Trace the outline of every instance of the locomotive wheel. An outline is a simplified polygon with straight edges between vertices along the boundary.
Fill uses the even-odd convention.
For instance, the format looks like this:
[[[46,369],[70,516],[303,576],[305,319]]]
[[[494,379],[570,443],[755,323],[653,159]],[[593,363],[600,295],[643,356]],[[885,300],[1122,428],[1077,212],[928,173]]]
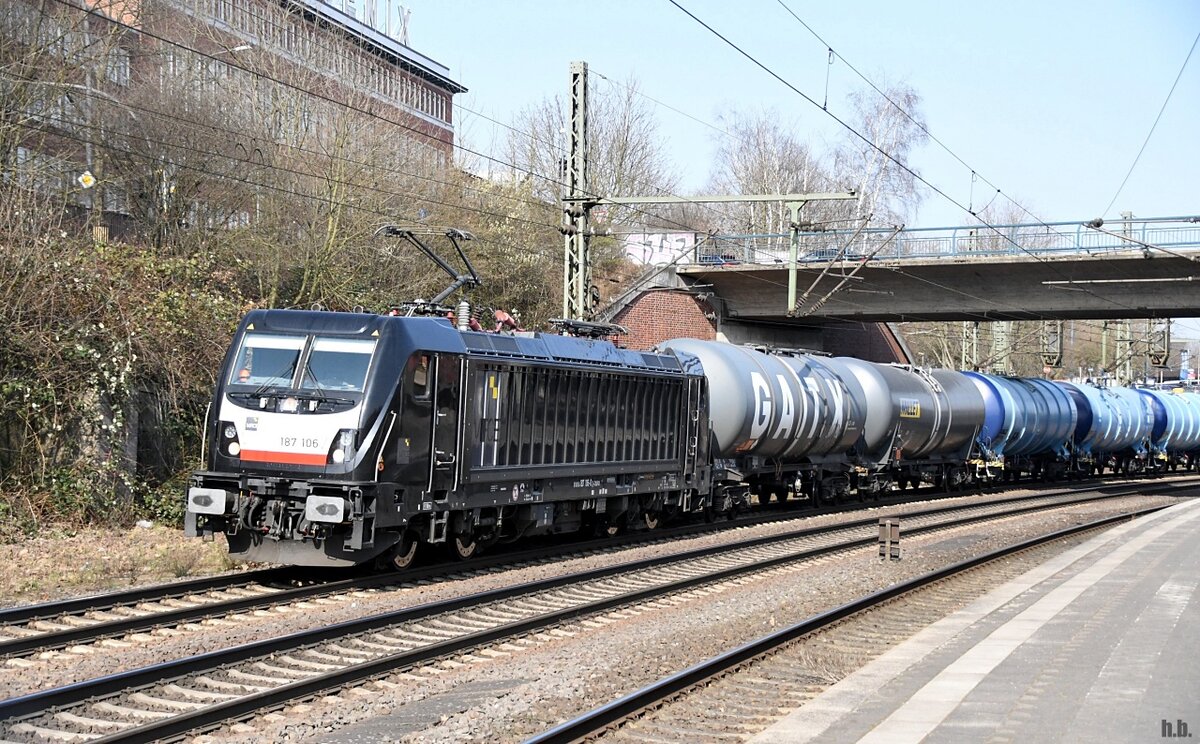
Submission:
[[[390,567],[395,570],[402,571],[411,567],[415,563],[419,542],[411,531],[406,531],[401,534],[400,539],[390,552],[389,561]]]
[[[459,534],[453,535],[447,540],[447,544],[451,557],[457,560],[464,561],[474,557],[478,552],[479,547],[474,535],[470,534]]]
[[[599,517],[591,525],[591,532],[593,537],[602,538],[614,537],[621,532],[621,526],[610,522],[607,518]]]
[[[657,512],[644,511],[642,517],[645,528],[649,530],[653,530],[658,528],[660,523],[660,514]]]

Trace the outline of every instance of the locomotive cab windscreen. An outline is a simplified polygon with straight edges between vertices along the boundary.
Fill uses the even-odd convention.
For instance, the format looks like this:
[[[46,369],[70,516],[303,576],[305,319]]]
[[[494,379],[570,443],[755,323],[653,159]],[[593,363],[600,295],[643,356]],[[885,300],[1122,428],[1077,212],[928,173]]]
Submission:
[[[258,333],[246,333],[227,381],[231,393],[241,392],[247,386],[259,393],[291,389],[302,393],[330,391],[362,394],[376,344],[374,339],[333,338],[320,336],[312,337],[308,354],[304,354],[309,337],[293,335]]]
[[[224,393],[219,410],[215,456],[229,458],[235,464],[255,470],[278,472],[300,468],[307,473],[319,467],[327,476],[347,472],[355,463],[362,426],[363,404],[369,385],[379,339],[318,333],[296,334],[247,330],[241,338],[223,381]]]

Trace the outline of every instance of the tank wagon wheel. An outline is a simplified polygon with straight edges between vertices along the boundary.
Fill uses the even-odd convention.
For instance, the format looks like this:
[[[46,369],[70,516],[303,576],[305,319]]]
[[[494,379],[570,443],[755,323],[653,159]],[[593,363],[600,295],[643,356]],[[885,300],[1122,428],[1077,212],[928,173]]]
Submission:
[[[399,540],[389,553],[388,562],[393,570],[402,571],[412,567],[416,561],[419,542],[412,531],[406,530],[401,535]]]
[[[656,511],[643,511],[642,516],[642,520],[646,529],[651,530],[657,529],[659,527],[661,514]]]

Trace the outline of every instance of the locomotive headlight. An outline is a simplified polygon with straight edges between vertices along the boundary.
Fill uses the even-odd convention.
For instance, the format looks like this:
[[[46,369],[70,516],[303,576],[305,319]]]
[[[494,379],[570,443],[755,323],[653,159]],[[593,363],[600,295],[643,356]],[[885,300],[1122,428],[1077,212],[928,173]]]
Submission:
[[[353,459],[356,451],[356,447],[357,429],[341,429],[334,438],[329,450],[327,463],[340,464]]]
[[[220,434],[219,451],[223,454],[230,457],[235,457],[239,455],[241,448],[237,428],[233,422],[227,421],[218,421],[217,430]]]

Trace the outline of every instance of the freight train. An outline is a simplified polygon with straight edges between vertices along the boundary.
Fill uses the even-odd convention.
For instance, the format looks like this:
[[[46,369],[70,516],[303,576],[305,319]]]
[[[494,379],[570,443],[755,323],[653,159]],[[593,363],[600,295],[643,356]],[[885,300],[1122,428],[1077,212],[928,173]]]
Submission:
[[[443,544],[460,559],[493,544],[539,534],[653,528],[662,520],[691,515],[712,518],[733,513],[753,501],[797,499],[813,504],[862,499],[925,483],[952,490],[992,480],[1071,478],[1114,469],[1123,473],[1195,467],[1200,446],[1200,396],[911,367],[690,339],[668,341],[651,353],[623,349],[603,339],[540,333],[493,333],[470,329],[467,312],[454,319],[321,311],[255,310],[243,318],[224,361],[206,424],[206,469],[193,475],[186,496],[186,533],[192,536],[224,535],[233,557],[297,565],[347,565],[375,561],[407,568],[421,543]]]

